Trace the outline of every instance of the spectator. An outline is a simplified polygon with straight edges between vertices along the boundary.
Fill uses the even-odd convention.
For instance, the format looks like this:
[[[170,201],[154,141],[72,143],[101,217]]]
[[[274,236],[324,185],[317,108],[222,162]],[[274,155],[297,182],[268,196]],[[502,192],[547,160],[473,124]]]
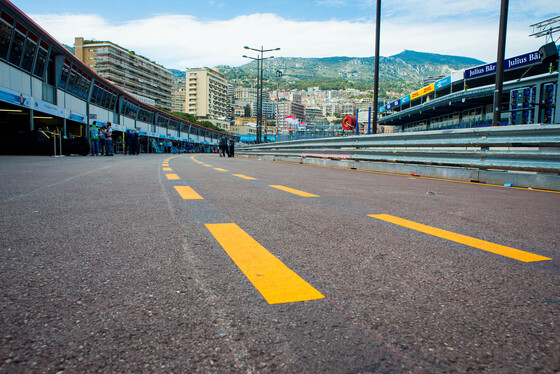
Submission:
[[[112,127],[110,122],[107,122],[106,125],[107,127],[105,131],[104,130],[105,138],[106,152],[105,156],[114,156],[112,140],[112,134],[113,132]]]
[[[132,141],[132,151],[134,155],[138,155],[140,153],[140,149],[139,138],[138,130],[136,128],[133,130]]]
[[[106,154],[106,137],[105,135],[106,125],[104,125],[100,128],[99,133],[99,139],[100,155],[102,156]]]
[[[133,136],[131,130],[127,129],[126,131],[125,138],[125,150],[124,154],[127,155],[132,155],[133,153],[133,149],[132,145],[133,141]]]
[[[234,146],[235,140],[232,138],[228,138],[228,156],[230,157],[234,157]]]
[[[90,131],[91,151],[90,149],[91,156],[97,156],[99,152],[99,127],[97,127],[97,122],[93,121],[92,125],[90,127]]]
[[[219,151],[220,157],[225,157],[227,152],[227,136],[223,135],[219,140]]]

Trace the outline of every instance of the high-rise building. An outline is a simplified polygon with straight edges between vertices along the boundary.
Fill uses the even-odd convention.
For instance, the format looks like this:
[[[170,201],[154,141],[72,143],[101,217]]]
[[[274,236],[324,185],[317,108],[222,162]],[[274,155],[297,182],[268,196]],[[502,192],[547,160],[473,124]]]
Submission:
[[[148,104],[155,102],[156,106],[169,110],[171,109],[171,100],[173,85],[172,73],[164,67],[118,45],[108,41],[102,41],[87,40],[78,36],[75,40],[75,54],[77,58],[93,69],[102,77]],[[151,102],[142,98],[152,99]]]
[[[305,107],[301,104],[290,101],[285,102],[278,102],[278,123],[280,130],[291,126],[286,122],[285,117],[290,116],[290,115],[299,120],[305,123]]]
[[[186,69],[186,112],[203,118],[216,119],[224,119],[228,117],[228,83],[224,75],[209,68],[205,68]]]
[[[177,112],[186,113],[186,88],[184,82],[179,82],[177,86],[173,89],[172,94],[172,101],[171,112]]]
[[[258,104],[257,97],[257,88],[250,88],[238,86],[234,90],[234,105],[245,107],[247,105],[249,105],[251,109],[251,115],[256,117],[258,108],[257,105]],[[271,102],[270,94],[267,90],[263,90],[262,97],[262,111],[264,119],[271,119],[275,118],[275,107],[272,101]]]

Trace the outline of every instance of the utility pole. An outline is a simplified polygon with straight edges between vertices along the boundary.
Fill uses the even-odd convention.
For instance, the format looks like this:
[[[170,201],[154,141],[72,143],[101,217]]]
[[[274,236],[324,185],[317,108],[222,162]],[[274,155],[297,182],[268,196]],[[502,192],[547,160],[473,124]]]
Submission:
[[[379,62],[380,58],[379,54],[380,46],[380,30],[381,0],[377,0],[376,15],[376,22],[375,45],[375,52],[374,75],[374,97],[373,110],[372,131],[373,135],[377,133],[378,104],[379,90]]]
[[[256,58],[244,55],[242,57],[251,59],[257,61],[257,126],[256,143],[261,143],[262,127],[263,122],[262,119],[263,84],[264,72],[264,60],[274,58],[274,56],[264,58],[264,52],[268,52],[273,51],[280,50],[280,48],[269,49],[265,50],[261,45],[261,49],[256,49],[246,46],[245,45],[244,49],[255,51],[261,54]]]
[[[501,0],[500,22],[499,27],[498,48],[497,52],[496,73],[496,78],[493,103],[494,103],[493,120],[493,126],[499,126],[501,119],[502,94],[503,86],[504,64],[507,26],[508,8],[509,0]]]

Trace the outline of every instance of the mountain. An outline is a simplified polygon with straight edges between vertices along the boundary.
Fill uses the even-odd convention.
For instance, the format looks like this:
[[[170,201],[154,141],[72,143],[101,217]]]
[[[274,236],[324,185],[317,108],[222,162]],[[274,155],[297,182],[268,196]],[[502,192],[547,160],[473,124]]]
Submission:
[[[183,71],[175,69],[168,69],[172,74],[174,79],[181,79],[179,78],[185,79],[185,71]]]
[[[340,57],[310,58],[280,57],[268,60],[264,63],[264,75],[265,83],[269,86],[275,86],[276,80],[276,71],[280,69],[283,73],[283,81],[296,86],[321,86],[313,83],[324,82],[336,85],[335,83],[348,87],[354,87],[359,88],[365,86],[371,87],[374,78],[373,76],[375,57],[362,57],[364,58],[339,56]],[[380,83],[384,84],[385,88],[394,88],[398,91],[412,87],[418,87],[425,78],[432,76],[449,75],[452,71],[479,65],[485,62],[466,57],[443,55],[406,50],[398,54],[388,57],[380,57],[380,67],[379,71]],[[244,84],[253,84],[256,78],[257,62],[253,61],[238,67],[220,66],[214,67],[229,79]]]
[[[475,59],[467,57],[445,55],[412,51],[413,50],[406,50],[390,57],[400,59],[408,63],[421,64],[435,64],[452,66],[456,69],[475,66],[478,65],[485,64],[485,62]]]

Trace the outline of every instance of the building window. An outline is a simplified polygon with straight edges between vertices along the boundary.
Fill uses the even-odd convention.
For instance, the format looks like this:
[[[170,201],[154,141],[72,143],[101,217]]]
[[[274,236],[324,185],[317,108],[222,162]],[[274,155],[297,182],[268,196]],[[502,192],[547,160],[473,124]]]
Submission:
[[[13,27],[14,19],[6,13],[2,11],[0,22],[0,58],[5,59],[7,58],[11,37]]]
[[[15,30],[10,51],[9,60],[12,63],[18,66],[20,65],[25,39],[25,35],[27,31],[22,25],[16,23],[16,30]]]
[[[34,75],[35,75],[42,78],[44,74],[47,59],[48,55],[49,45],[41,40],[37,54],[35,66]]]
[[[28,37],[25,44],[23,56],[22,63],[21,67],[26,71],[31,72],[35,56],[35,52],[37,48],[38,37],[29,31]]]
[[[70,61],[69,61],[65,59],[64,63],[63,64],[60,78],[58,86],[60,87],[58,88],[65,89],[66,87],[67,81],[70,74]]]

